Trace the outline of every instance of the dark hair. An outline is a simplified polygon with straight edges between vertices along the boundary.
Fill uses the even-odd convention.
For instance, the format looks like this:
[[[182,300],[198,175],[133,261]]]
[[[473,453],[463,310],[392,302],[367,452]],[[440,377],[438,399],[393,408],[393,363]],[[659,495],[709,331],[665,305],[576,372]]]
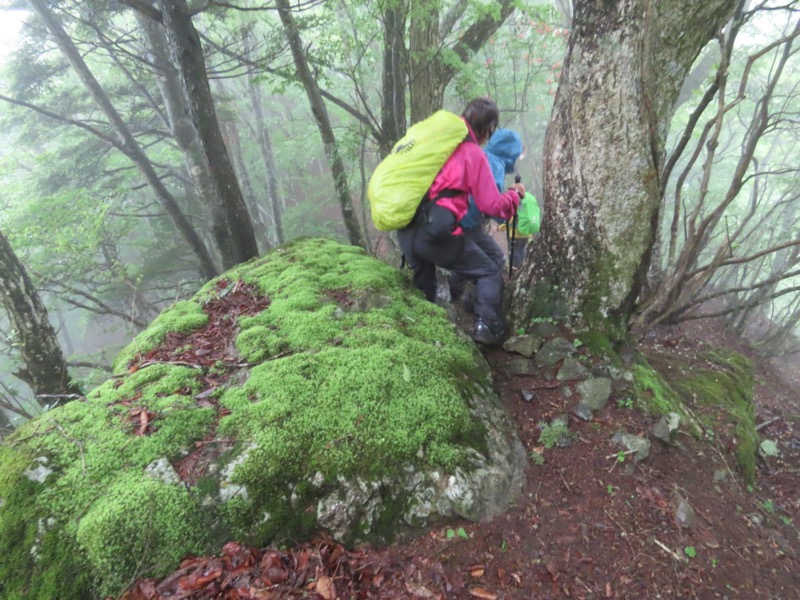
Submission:
[[[495,101],[488,97],[476,98],[469,102],[462,113],[462,115],[469,124],[479,141],[485,141],[489,139],[499,123],[499,109]]]

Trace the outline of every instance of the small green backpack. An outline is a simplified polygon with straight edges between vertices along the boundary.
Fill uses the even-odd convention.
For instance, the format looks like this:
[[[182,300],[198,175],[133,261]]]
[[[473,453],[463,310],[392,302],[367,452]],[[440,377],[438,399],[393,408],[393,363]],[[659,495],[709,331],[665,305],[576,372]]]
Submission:
[[[441,110],[409,128],[405,136],[399,140],[390,153],[376,168],[369,182],[367,193],[371,209],[372,220],[378,230],[387,231],[403,228],[411,222],[421,201],[443,165],[468,134],[468,127],[461,117],[445,110]]]

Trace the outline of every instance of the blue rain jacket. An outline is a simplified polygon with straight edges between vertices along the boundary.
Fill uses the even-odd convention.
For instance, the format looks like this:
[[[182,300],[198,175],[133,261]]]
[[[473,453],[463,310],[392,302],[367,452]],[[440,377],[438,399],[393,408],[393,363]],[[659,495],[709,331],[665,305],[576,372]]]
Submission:
[[[509,129],[497,129],[492,136],[484,149],[490,165],[498,190],[503,191],[505,175],[514,172],[514,166],[522,152],[523,148],[520,136],[515,132]],[[461,221],[462,229],[473,229],[480,226],[484,220],[484,216],[478,209],[472,197],[470,197],[468,211]]]

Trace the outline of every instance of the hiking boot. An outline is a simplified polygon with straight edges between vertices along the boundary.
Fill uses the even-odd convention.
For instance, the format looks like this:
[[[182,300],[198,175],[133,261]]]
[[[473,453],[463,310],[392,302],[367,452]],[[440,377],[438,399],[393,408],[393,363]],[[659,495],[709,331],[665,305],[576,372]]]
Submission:
[[[487,345],[498,345],[504,340],[504,332],[499,334],[494,332],[484,321],[478,319],[475,324],[472,336],[474,341]]]

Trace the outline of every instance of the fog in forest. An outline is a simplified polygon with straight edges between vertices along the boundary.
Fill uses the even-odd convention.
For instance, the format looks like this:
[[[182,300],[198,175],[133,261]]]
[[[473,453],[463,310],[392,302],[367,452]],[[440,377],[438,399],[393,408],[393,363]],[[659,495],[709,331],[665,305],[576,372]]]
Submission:
[[[205,282],[243,260],[301,236],[322,236],[359,245],[398,268],[401,257],[394,236],[373,228],[365,189],[373,169],[411,123],[442,106],[458,114],[469,99],[488,94],[501,106],[501,126],[519,131],[526,150],[516,169],[549,220],[570,217],[549,213],[544,174],[545,137],[564,62],[572,24],[568,3],[527,1],[516,10],[497,9],[497,25],[470,29],[483,18],[482,3],[445,2],[434,49],[412,48],[403,31],[377,3],[312,1],[291,12],[300,56],[276,10],[240,10],[212,3],[196,14],[177,13],[167,27],[147,13],[148,3],[73,1],[5,1],[0,18],[0,180],[0,291],[0,429],[39,413],[51,402],[45,397],[34,401],[26,344],[39,343],[50,324],[57,342],[39,351],[64,357],[69,374],[84,392],[106,379],[116,354],[166,308],[194,294]],[[718,319],[730,333],[747,340],[763,356],[797,364],[800,318],[800,111],[799,11],[794,2],[748,2],[702,51],[681,89],[670,124],[662,170],[655,183],[661,202],[649,267],[630,322],[638,333],[704,318]],[[202,53],[179,46],[191,24],[202,42]],[[23,308],[13,293],[34,291],[37,297]],[[425,80],[444,88],[423,101]],[[462,43],[467,31],[480,43],[468,48]],[[327,123],[319,120],[313,104],[324,107]]]

